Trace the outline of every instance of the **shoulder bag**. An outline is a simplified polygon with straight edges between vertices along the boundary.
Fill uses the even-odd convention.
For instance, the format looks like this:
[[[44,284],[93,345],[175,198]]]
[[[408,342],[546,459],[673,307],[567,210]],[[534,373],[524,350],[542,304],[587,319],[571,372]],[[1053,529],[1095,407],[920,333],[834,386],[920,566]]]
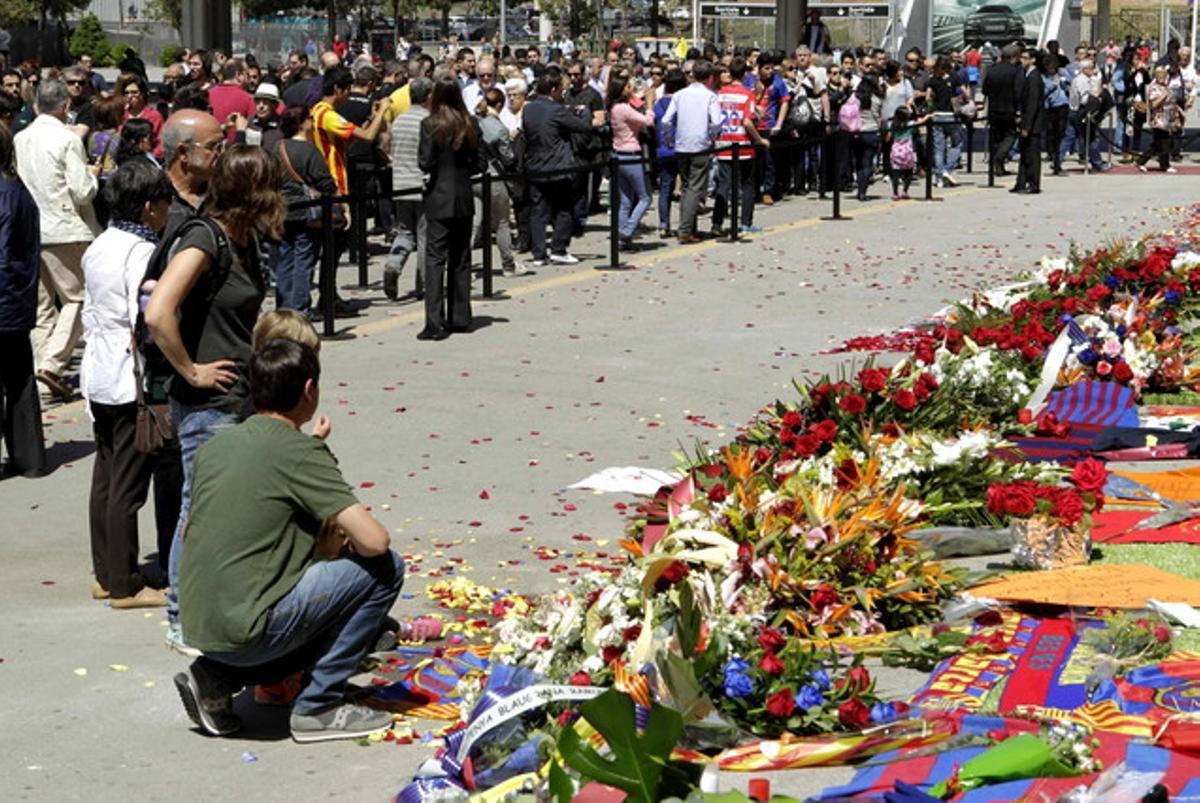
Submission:
[[[285,140],[281,140],[278,144],[278,153],[284,167],[294,182],[300,185],[304,193],[309,200],[319,200],[323,195],[320,191],[306,183],[293,166],[288,155]],[[321,205],[314,205],[304,208],[306,226],[310,228],[319,229],[323,227],[323,210]],[[338,229],[347,228],[347,223],[343,204],[333,204],[333,228]]]

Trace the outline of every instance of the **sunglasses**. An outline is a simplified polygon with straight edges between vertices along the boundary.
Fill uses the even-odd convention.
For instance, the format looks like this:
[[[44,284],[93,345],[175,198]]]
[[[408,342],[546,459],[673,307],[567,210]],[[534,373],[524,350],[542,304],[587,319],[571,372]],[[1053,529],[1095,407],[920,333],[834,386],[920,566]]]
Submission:
[[[67,80],[65,84],[72,86],[83,86],[86,82],[82,80]]]

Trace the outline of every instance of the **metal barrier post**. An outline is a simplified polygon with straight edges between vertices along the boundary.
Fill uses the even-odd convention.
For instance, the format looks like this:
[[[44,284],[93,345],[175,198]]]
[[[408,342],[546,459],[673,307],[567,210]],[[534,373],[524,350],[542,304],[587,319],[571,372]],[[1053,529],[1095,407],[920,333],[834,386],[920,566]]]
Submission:
[[[988,188],[994,188],[995,184],[995,148],[992,137],[992,128],[989,123],[987,131],[988,176],[987,183]]]
[[[1092,119],[1089,114],[1085,119],[1084,154],[1084,174],[1089,175],[1092,167],[1090,159],[1090,148],[1092,133]]]
[[[366,288],[368,281],[368,253],[366,215],[367,203],[362,199],[366,192],[367,182],[362,171],[354,167],[352,174],[358,174],[358,189],[354,196],[358,199],[356,202],[354,238],[356,243],[356,257],[358,268],[358,288]]]
[[[967,174],[973,173],[974,137],[974,121],[970,119],[966,121],[967,141]]]
[[[618,178],[619,166],[618,159],[614,154],[610,154],[608,175],[609,181],[609,208],[610,268],[617,269],[620,265],[619,242],[620,237],[619,230],[619,197]]]
[[[822,159],[823,164],[827,156],[832,166],[831,172],[832,178],[832,212],[830,216],[822,219],[833,221],[848,220],[852,219],[841,214],[841,193],[842,175],[841,150],[838,146],[838,136],[842,133],[835,130],[827,138],[828,147]]]
[[[934,156],[933,137],[934,123],[931,117],[926,126],[926,133],[925,152],[926,160],[925,193],[925,200],[932,200],[933,196],[933,174],[935,170],[934,163]]]
[[[322,224],[322,255],[319,281],[320,287],[320,302],[323,321],[323,335],[332,337],[335,333],[334,309],[336,296],[336,243],[333,222],[333,203],[332,196],[323,196],[321,200]]]
[[[482,249],[483,296],[489,298],[493,296],[493,265],[492,242],[492,213],[491,209],[492,187],[492,178],[489,171],[485,169],[483,173],[481,186],[482,198],[481,223]]]
[[[730,212],[730,242],[737,242],[739,235],[739,206],[740,184],[739,144],[735,142],[732,147],[731,181],[729,206]]]

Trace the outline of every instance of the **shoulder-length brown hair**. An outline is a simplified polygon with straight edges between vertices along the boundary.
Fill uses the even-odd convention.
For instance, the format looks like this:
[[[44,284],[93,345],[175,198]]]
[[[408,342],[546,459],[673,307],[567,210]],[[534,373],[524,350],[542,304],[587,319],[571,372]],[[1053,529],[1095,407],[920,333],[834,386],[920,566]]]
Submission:
[[[443,77],[435,81],[432,92],[429,124],[434,141],[438,144],[456,150],[465,147],[476,148],[478,139],[475,121],[467,110],[463,101],[461,90],[456,79],[452,77]]]
[[[282,181],[281,167],[275,157],[260,147],[240,144],[229,147],[216,161],[209,181],[204,213],[223,223],[274,237],[280,237],[287,209],[280,192]]]

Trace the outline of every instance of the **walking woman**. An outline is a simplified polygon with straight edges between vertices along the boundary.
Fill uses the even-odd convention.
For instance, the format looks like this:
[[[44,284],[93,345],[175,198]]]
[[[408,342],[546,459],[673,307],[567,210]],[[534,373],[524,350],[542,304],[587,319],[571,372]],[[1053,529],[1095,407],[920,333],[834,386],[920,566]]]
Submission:
[[[110,215],[109,227],[87,248],[82,258],[85,292],[82,316],[85,344],[80,373],[80,389],[88,404],[96,445],[89,510],[92,557],[95,577],[91,595],[96,599],[111,599],[112,609],[165,607],[165,592],[147,586],[139,573],[138,512],[145,503],[154,465],[154,455],[135,449],[141,365],[133,334],[139,308],[140,285],[166,220],[173,189],[165,173],[143,159],[125,165],[114,173],[105,187]]]
[[[168,643],[185,654],[188,649],[178,628],[178,569],[183,546],[183,529],[189,509],[193,464],[197,450],[220,431],[232,426],[252,413],[248,366],[251,353],[251,335],[267,290],[260,262],[258,236],[279,238],[287,208],[280,192],[281,170],[278,159],[257,146],[233,145],[216,159],[200,217],[182,225],[170,247],[172,255],[154,289],[145,312],[145,320],[155,342],[174,370],[168,389],[182,457],[183,479],[181,510],[169,560]],[[224,149],[223,139],[214,148]]]
[[[660,125],[656,127],[656,156],[658,160],[658,204],[657,208],[659,221],[658,229],[660,237],[667,238],[675,236],[670,226],[670,208],[678,172],[678,164],[675,152],[668,139],[666,129]],[[653,109],[656,119],[661,120],[670,104],[673,94],[687,87],[687,79],[681,69],[673,68],[666,72],[663,86],[664,94],[655,104]]]
[[[1147,89],[1147,113],[1151,128],[1152,140],[1151,149],[1143,153],[1138,160],[1138,169],[1142,172],[1147,172],[1146,165],[1153,156],[1157,155],[1161,171],[1167,173],[1177,173],[1176,169],[1170,165],[1173,132],[1182,126],[1182,112],[1175,96],[1169,86],[1170,71],[1167,66],[1159,66],[1154,69],[1154,79]]]
[[[618,224],[621,248],[630,248],[634,246],[633,238],[643,217],[650,207],[651,200],[645,168],[641,161],[641,133],[654,124],[654,112],[644,101],[644,92],[635,91],[634,83],[627,78],[615,77],[608,83],[606,95],[611,126],[613,155],[618,163],[618,183],[620,195],[619,220]],[[640,106],[647,109],[646,113],[639,112],[631,103],[636,97]]]
[[[40,244],[39,211],[32,197],[15,173],[13,139],[9,129],[0,126],[0,277],[0,434],[3,442],[5,463],[0,463],[0,477],[20,474],[31,478],[40,476],[45,472],[46,464],[40,404],[35,375],[30,333],[34,326],[38,299]]]
[[[432,93],[430,114],[421,121],[418,160],[421,170],[430,177],[423,195],[428,226],[425,268],[425,327],[416,337],[421,340],[444,340],[452,332],[468,332],[472,322],[470,302],[470,270],[473,200],[471,177],[482,170],[479,145],[481,138],[477,121],[466,111],[458,81],[444,76],[435,82]]]

